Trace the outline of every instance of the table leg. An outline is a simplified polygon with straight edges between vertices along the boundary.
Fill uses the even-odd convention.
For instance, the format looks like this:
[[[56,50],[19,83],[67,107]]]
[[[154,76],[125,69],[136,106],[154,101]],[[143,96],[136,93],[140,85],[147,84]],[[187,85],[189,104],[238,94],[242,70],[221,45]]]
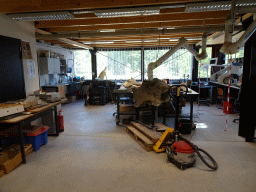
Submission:
[[[193,118],[193,98],[192,97],[194,96],[190,95],[190,118],[191,128],[192,130]]]
[[[22,163],[26,164],[26,156],[24,147],[23,136],[22,126],[20,123],[18,126],[20,137],[20,146],[22,158]]]
[[[52,113],[52,111],[54,111],[54,115],[55,127],[56,131],[54,132],[57,132],[53,134],[49,133],[48,136],[59,136],[59,130],[58,121],[57,106],[53,107],[53,110],[49,111]]]
[[[57,106],[54,107],[55,118],[56,132],[56,136],[59,136],[59,131],[58,118],[57,110]]]
[[[118,93],[117,96],[117,115],[116,117],[119,121],[119,107],[120,97]]]

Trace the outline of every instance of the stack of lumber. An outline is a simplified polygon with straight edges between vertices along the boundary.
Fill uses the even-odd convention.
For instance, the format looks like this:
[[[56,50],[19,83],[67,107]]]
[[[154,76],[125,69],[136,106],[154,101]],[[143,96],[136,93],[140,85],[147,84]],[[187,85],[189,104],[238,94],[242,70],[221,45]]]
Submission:
[[[143,125],[139,123],[131,121],[131,125],[126,125],[126,130],[129,135],[130,135],[140,144],[147,150],[145,151],[152,151],[155,144],[160,138],[162,134],[162,133],[154,131],[155,130],[150,129]],[[158,123],[159,128],[163,129],[163,130],[167,128],[166,126]]]

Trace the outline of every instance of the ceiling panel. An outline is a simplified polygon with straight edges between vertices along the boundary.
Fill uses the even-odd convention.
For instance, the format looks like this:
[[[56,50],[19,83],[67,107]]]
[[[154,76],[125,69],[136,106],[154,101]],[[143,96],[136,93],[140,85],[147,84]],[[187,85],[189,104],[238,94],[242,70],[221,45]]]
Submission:
[[[41,40],[62,46],[68,48],[87,48],[91,49],[99,47],[140,47],[149,47],[172,46],[177,44],[179,38],[183,37],[187,39],[189,44],[195,44],[200,43],[203,30],[209,28],[208,37],[214,33],[214,29],[223,29],[225,24],[225,18],[229,15],[229,11],[213,11],[190,13],[185,12],[186,5],[194,3],[199,3],[220,2],[215,0],[121,0],[69,0],[65,1],[55,0],[11,0],[0,0],[5,6],[0,7],[0,13],[11,14],[28,12],[33,13],[37,12],[44,13],[51,11],[67,11],[75,16],[73,19],[63,20],[39,21],[35,21],[35,25],[37,30],[36,36],[38,41]],[[159,13],[152,15],[121,16],[117,17],[100,17],[95,14],[99,11],[105,11],[109,12],[115,10],[119,12],[125,11],[129,11],[133,9],[140,9],[144,11],[155,8],[159,9]],[[167,31],[170,29],[179,29],[179,31],[174,33]],[[198,29],[193,32],[185,31],[189,29]],[[157,30],[161,30],[157,35],[153,32]],[[141,35],[145,30],[148,34]],[[241,17],[237,13],[236,18]],[[37,36],[42,34],[44,38]],[[54,35],[54,38],[50,38],[50,35]]]

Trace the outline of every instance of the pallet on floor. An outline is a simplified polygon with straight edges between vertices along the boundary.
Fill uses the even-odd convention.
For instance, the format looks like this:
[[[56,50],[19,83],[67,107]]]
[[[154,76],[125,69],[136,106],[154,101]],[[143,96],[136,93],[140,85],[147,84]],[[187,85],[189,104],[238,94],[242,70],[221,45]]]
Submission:
[[[139,131],[142,133],[154,143],[155,143],[160,139],[161,135],[162,134],[150,129],[143,125],[139,123],[137,123],[133,121],[131,123],[132,127],[133,126]]]
[[[154,143],[147,137],[142,133],[139,131],[134,127],[130,125],[127,125],[126,128],[127,133],[131,136],[141,145],[147,150],[145,151],[152,151],[153,149]]]

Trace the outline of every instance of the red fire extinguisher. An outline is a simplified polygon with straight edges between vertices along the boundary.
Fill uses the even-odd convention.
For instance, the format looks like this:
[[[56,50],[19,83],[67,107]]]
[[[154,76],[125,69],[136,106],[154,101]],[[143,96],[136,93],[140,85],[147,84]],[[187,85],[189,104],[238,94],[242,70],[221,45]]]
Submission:
[[[59,129],[60,132],[64,132],[64,119],[62,114],[61,116],[61,110],[59,110],[59,114],[57,115],[58,119],[58,123]]]

